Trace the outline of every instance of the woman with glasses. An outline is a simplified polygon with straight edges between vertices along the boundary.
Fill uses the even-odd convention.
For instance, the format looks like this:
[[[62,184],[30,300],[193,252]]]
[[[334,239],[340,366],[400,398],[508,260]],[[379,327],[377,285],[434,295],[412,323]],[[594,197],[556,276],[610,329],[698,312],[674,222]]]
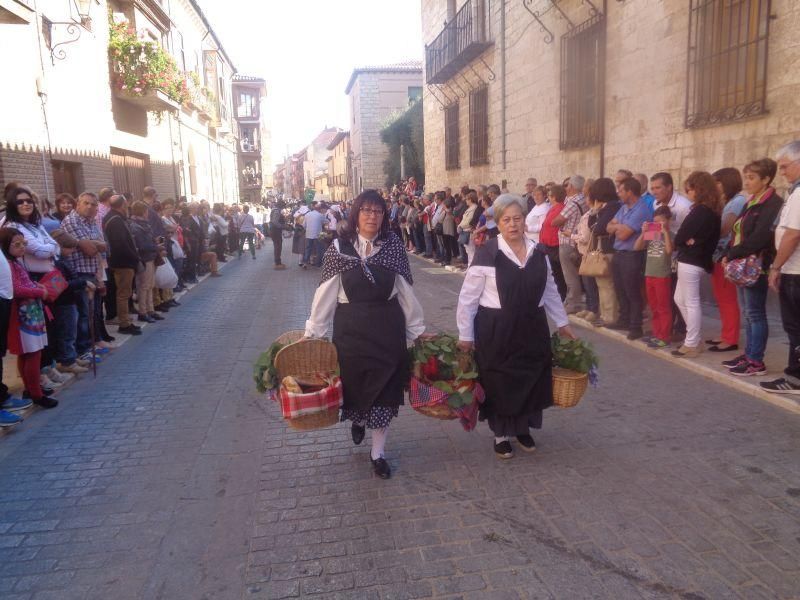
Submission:
[[[405,247],[396,234],[390,232],[386,201],[377,190],[365,190],[356,199],[348,219],[348,227],[341,237],[333,242],[324,255],[322,281],[315,294],[305,332],[307,337],[324,337],[333,321],[333,341],[337,350],[344,395],[341,419],[351,421],[351,435],[355,445],[363,442],[366,427],[372,430],[371,462],[377,476],[387,480],[391,474],[390,467],[383,454],[389,425],[403,402],[403,391],[409,375],[407,346],[425,331],[422,309],[412,290],[412,278]]]
[[[27,187],[17,187],[9,192],[6,198],[6,217],[3,227],[10,227],[19,231],[23,236],[26,242],[25,252],[19,262],[24,266],[34,281],[38,281],[46,273],[50,272],[54,267],[54,259],[59,253],[59,247],[57,243],[47,232],[41,222],[42,218],[36,206],[34,195]]]
[[[502,194],[493,204],[500,235],[479,247],[467,272],[459,297],[457,312],[459,347],[462,351],[474,351],[486,397],[480,409],[480,418],[487,421],[494,435],[494,450],[499,459],[513,458],[511,438],[515,438],[522,450],[528,453],[536,449],[529,428],[541,428],[544,409],[552,405],[552,355],[548,317],[552,320],[563,337],[574,338],[546,255],[525,234],[526,201],[518,195]]]

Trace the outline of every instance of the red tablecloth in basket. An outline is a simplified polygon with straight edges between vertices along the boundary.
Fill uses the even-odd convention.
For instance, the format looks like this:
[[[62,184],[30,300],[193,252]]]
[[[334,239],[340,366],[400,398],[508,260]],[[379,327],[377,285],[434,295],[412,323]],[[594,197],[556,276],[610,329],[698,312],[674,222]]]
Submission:
[[[409,398],[412,408],[418,408],[442,404],[447,406],[448,395],[447,393],[415,377],[410,378]],[[473,402],[467,406],[451,409],[457,416],[463,428],[467,431],[473,430],[477,423],[479,406],[485,398],[485,392],[477,382],[473,389]]]
[[[287,419],[295,418],[340,407],[343,397],[341,380],[336,376],[330,386],[316,392],[301,394],[288,392],[283,385],[280,386],[279,395],[282,416]]]

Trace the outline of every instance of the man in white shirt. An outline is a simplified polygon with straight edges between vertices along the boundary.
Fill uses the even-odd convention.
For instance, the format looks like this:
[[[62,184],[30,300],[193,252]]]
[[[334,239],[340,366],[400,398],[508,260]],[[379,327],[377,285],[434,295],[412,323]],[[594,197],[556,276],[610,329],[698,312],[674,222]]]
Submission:
[[[325,222],[325,214],[327,207],[324,203],[319,203],[310,211],[305,216],[304,223],[306,244],[301,266],[305,269],[309,263],[312,255],[316,252],[316,259],[313,266],[320,267],[322,263],[323,252],[323,245],[319,239],[319,235],[323,230]]]
[[[253,260],[256,260],[255,247],[255,238],[256,226],[254,216],[250,213],[250,209],[249,205],[244,205],[242,213],[237,216],[237,224],[240,234],[239,239],[238,258],[242,257],[245,242],[249,243],[249,247]]]
[[[786,145],[779,150],[776,156],[779,171],[789,184],[789,194],[781,212],[775,235],[777,254],[769,273],[769,285],[779,293],[782,323],[789,340],[789,354],[787,368],[783,371],[786,377],[767,382],[760,383],[761,388],[774,393],[791,394],[800,394],[800,139]]]

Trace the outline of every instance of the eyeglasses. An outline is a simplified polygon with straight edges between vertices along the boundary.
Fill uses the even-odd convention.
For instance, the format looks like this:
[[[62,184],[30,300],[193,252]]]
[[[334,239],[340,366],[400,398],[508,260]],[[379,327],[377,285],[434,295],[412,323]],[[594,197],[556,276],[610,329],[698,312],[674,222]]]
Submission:
[[[360,212],[366,215],[371,216],[383,216],[385,211],[380,208],[375,208],[361,207]]]
[[[10,243],[11,247],[26,247],[27,245],[27,241],[23,240],[22,241],[18,241]]]
[[[18,198],[16,201],[16,205],[29,204],[34,206],[34,202],[32,198]]]

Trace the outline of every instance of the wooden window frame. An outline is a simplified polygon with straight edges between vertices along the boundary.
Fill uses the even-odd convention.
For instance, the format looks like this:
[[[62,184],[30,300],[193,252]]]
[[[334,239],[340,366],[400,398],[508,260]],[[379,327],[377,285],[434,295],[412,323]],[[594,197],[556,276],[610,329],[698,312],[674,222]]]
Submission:
[[[469,129],[470,151],[470,166],[484,165],[489,163],[488,151],[489,137],[488,92],[488,86],[484,86],[476,90],[470,91],[469,102]]]
[[[561,150],[586,147],[600,144],[604,137],[604,118],[606,21],[601,13],[579,24],[561,37],[560,88],[560,127],[559,146]]]
[[[686,128],[696,128],[733,122],[767,113],[766,100],[769,35],[771,15],[771,0],[690,0],[687,57],[687,74],[685,124]]]
[[[460,137],[459,114],[459,103],[456,102],[444,108],[445,136],[445,170],[451,170],[460,168]]]

